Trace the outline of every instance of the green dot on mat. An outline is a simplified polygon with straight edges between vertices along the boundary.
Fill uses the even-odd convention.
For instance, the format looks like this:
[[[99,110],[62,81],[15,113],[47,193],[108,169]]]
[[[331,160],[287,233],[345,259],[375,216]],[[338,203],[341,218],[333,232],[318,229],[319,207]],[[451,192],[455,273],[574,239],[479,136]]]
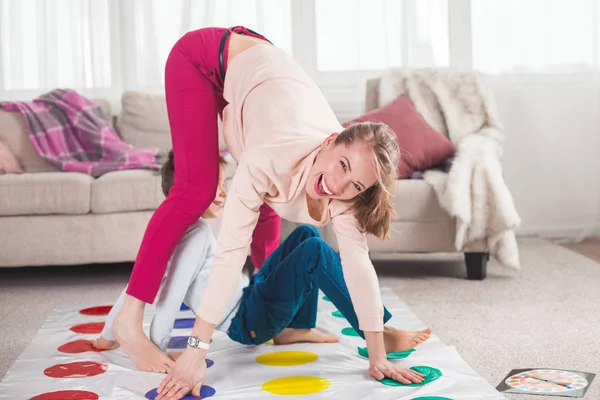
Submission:
[[[403,359],[407,357],[413,352],[416,351],[413,349],[403,351],[391,352],[387,354],[387,359],[392,360],[396,360]],[[363,357],[367,358],[369,357],[368,353],[368,349],[366,347],[362,348],[359,347],[358,350],[359,355],[363,356]]]
[[[342,329],[341,333],[347,336],[360,337],[360,335],[352,327],[348,327],[343,329]]]
[[[438,379],[442,376],[442,372],[438,369],[432,367],[424,366],[416,366],[409,368],[425,375],[425,380],[421,383],[416,383],[404,384],[393,379],[387,377],[378,382],[390,386],[422,386]]]
[[[334,311],[333,313],[332,311],[332,316],[340,318],[345,318],[343,314],[339,311]]]
[[[327,296],[323,296],[323,298],[322,299],[326,301],[331,302],[331,301]]]
[[[451,399],[446,397],[430,396],[423,396],[425,397],[421,397],[410,399],[413,400],[453,400]]]

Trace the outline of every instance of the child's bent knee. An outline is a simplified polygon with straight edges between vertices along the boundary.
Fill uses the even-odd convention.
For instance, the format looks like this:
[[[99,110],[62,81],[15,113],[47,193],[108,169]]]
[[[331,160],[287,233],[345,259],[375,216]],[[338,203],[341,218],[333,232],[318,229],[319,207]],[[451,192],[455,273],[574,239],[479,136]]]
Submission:
[[[326,248],[328,246],[320,236],[316,237],[311,237],[303,241],[301,245],[303,251],[305,251],[310,254],[315,254],[322,253]]]
[[[296,228],[295,229],[293,233],[309,238],[315,238],[313,237],[321,238],[320,231],[319,233],[318,229],[313,226],[309,225],[301,225]]]

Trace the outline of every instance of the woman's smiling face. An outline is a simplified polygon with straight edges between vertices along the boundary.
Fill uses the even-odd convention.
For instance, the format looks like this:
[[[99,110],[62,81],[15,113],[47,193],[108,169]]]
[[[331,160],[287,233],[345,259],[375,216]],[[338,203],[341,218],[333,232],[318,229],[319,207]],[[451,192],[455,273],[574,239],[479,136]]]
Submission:
[[[371,146],[362,141],[358,140],[348,146],[334,144],[338,134],[334,133],[323,142],[323,148],[317,156],[310,171],[306,186],[306,192],[313,199],[320,199],[327,198],[345,200],[350,200],[377,182],[377,174],[375,160]]]

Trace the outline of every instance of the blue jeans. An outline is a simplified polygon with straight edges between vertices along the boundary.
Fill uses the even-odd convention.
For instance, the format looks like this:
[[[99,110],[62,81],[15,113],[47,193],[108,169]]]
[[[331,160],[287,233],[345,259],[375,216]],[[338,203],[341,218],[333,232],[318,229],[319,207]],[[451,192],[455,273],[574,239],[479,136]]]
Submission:
[[[245,288],[239,309],[230,326],[228,334],[231,339],[242,344],[257,345],[270,340],[286,328],[310,329],[316,326],[319,290],[320,288],[363,339],[365,334],[358,329],[358,320],[344,279],[339,255],[321,237],[317,229],[311,226],[303,225],[295,229],[288,237],[267,259],[258,273],[252,276],[249,286]],[[384,323],[391,319],[391,314],[384,307]]]

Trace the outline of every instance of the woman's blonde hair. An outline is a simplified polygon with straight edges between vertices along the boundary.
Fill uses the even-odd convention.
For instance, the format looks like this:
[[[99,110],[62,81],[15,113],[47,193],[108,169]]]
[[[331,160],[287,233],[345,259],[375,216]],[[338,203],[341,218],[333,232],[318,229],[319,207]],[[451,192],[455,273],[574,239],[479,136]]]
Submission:
[[[361,141],[372,147],[377,171],[377,182],[353,199],[352,210],[358,223],[359,229],[363,232],[371,234],[382,240],[389,238],[391,219],[397,216],[393,206],[393,194],[395,186],[396,172],[400,156],[400,150],[394,133],[385,123],[363,122],[351,125],[339,134],[335,141],[336,145],[342,144],[347,146],[357,141]]]

